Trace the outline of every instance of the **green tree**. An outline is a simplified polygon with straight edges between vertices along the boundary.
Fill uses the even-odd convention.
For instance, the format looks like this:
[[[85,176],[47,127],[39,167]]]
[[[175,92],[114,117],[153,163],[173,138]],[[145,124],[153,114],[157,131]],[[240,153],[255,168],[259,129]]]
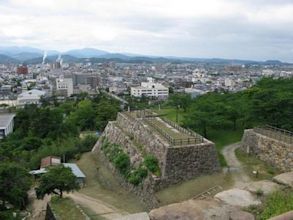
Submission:
[[[7,202],[13,205],[18,208],[24,208],[26,204],[27,196],[27,192],[29,189],[31,185],[31,180],[27,170],[14,163],[5,163],[1,162],[0,167],[0,199],[2,202],[2,209],[6,209],[5,208]]]
[[[73,122],[76,125],[82,130],[93,129],[95,129],[95,112],[92,101],[88,100],[83,100],[78,103],[76,111],[72,112],[69,117],[69,120]]]
[[[190,95],[189,94],[179,93],[174,93],[176,94],[172,94],[169,99],[169,105],[170,105],[176,108],[179,107],[183,109],[185,113],[192,102],[192,99]]]
[[[99,130],[103,130],[107,124],[109,120],[115,120],[117,114],[119,110],[119,106],[117,102],[111,102],[110,100],[104,99],[100,101],[96,108],[96,125]]]
[[[36,189],[36,193],[38,198],[41,199],[47,194],[51,194],[53,193],[59,195],[61,199],[64,191],[69,192],[80,189],[79,188],[79,184],[77,183],[75,175],[72,173],[71,169],[62,165],[58,165],[60,166],[54,166],[49,168],[48,172],[42,175],[39,185]]]

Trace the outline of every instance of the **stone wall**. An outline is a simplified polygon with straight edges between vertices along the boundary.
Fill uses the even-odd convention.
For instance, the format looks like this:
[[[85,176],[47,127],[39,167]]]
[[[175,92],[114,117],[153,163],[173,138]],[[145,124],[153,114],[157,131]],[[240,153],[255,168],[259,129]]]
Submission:
[[[145,204],[146,208],[150,210],[159,206],[159,202],[155,196],[155,186],[157,185],[156,180],[156,178],[154,178],[150,175],[145,179],[144,180],[140,185],[136,186],[126,181],[125,177],[122,176],[119,172],[111,163],[102,152],[100,148],[101,146],[101,137],[98,142],[96,144],[93,149],[93,152],[101,154],[98,156],[101,160],[107,167],[112,173],[115,178],[120,185],[124,188],[138,196],[139,199]]]
[[[46,211],[45,220],[57,220],[57,218],[52,210],[52,209],[49,203],[47,203]]]
[[[153,208],[157,206],[158,202],[154,196],[154,192],[173,184],[194,178],[194,177],[219,171],[220,168],[214,143],[204,139],[203,143],[177,146],[171,146],[168,141],[156,132],[152,130],[152,127],[144,123],[142,119],[138,118],[134,118],[130,115],[123,113],[118,113],[117,120],[114,122],[109,122],[101,137],[106,137],[108,141],[121,145],[125,153],[127,153],[130,157],[132,165],[137,166],[143,161],[143,155],[150,153],[156,156],[159,161],[161,172],[161,177],[156,177],[150,174],[140,186],[134,186],[126,181],[112,165],[105,158],[105,161],[118,178],[119,183],[127,189],[133,192],[140,197],[147,206]],[[103,155],[100,150],[101,143],[103,138],[100,138],[94,147],[93,152],[101,153]]]
[[[156,156],[159,161],[161,169],[164,169],[165,155],[166,149],[170,146],[168,142],[163,139],[157,134],[152,131],[148,126],[143,123],[141,119],[135,118],[135,119],[130,117],[125,114],[121,113],[118,113],[117,118],[117,123],[119,127],[123,128],[126,134],[127,133],[132,136],[134,142],[141,144],[146,152],[146,153],[150,153]]]
[[[278,168],[282,171],[286,172],[293,171],[293,145],[288,143],[283,142],[269,137],[256,132],[252,129],[248,129],[244,131],[242,139],[242,149],[246,152],[250,154],[256,155],[259,159],[268,163]]]
[[[171,147],[167,149],[165,171],[165,176],[172,179],[185,180],[190,179],[196,176],[199,176],[203,174],[208,174],[213,173],[219,171],[220,167],[218,162],[217,153],[214,144],[207,141],[201,144],[182,146],[177,146]]]

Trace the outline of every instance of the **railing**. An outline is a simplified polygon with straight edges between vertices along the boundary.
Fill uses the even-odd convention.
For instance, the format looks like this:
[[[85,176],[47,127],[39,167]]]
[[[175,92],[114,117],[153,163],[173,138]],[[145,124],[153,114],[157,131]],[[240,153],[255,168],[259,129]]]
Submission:
[[[159,127],[158,128],[157,124],[153,121],[157,119],[153,118],[145,118],[145,120],[144,121],[150,125],[159,133],[165,138],[167,139],[169,143],[175,146],[181,145],[198,144],[203,142],[203,138],[200,135],[196,136],[192,135],[192,137],[186,138],[175,138],[171,136],[173,135],[167,134],[169,133],[165,131]],[[179,127],[178,124],[177,126]]]
[[[254,131],[258,133],[269,137],[286,143],[293,144],[293,132],[286,130],[274,127],[272,126],[266,125],[262,127],[257,127],[253,129]]]
[[[180,126],[176,123],[170,120],[165,118],[161,118],[162,120],[168,124],[184,134],[186,134],[190,136],[193,136],[199,139],[197,140],[200,140],[200,143],[203,142],[203,137],[195,132],[192,131],[188,129],[186,129]]]
[[[190,136],[191,137],[185,138],[175,138],[163,129],[158,126],[153,120],[157,120],[156,119],[159,115],[155,113],[150,110],[146,109],[147,110],[140,110],[129,112],[124,112],[125,115],[131,120],[142,119],[147,123],[165,138],[166,138],[169,143],[175,146],[176,145],[181,145],[198,144],[203,142],[203,137],[200,135],[192,131],[183,128],[174,122],[169,120],[165,118],[161,118],[164,122],[171,126],[171,127],[176,129],[183,134]]]

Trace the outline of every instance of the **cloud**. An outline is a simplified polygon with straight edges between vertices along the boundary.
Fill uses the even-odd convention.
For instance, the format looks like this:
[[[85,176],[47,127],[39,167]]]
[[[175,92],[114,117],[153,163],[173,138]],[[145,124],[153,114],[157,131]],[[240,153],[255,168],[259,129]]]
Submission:
[[[293,32],[291,28],[293,24],[293,2],[289,0],[232,0],[123,0],[40,0],[2,0],[0,7],[0,46],[11,45],[20,45],[33,46],[48,49],[66,50],[71,48],[94,47],[115,52],[127,52],[156,55],[204,57],[217,57],[255,59],[280,59],[292,62],[293,38]]]

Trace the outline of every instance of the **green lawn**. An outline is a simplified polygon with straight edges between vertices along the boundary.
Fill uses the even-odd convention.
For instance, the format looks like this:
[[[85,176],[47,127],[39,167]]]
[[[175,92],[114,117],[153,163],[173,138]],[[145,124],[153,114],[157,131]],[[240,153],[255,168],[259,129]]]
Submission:
[[[165,115],[165,117],[172,121],[176,122],[176,118],[177,112],[175,108],[166,108],[162,109],[154,109],[152,110],[159,114]],[[185,114],[183,110],[181,109],[179,109],[178,112],[178,124],[182,125],[184,117],[184,113]]]
[[[52,209],[55,215],[57,215],[58,219],[63,220],[69,220],[67,219],[76,220],[82,220],[87,218],[85,217],[77,207],[76,205],[71,199],[67,198],[52,197],[51,204]]]

